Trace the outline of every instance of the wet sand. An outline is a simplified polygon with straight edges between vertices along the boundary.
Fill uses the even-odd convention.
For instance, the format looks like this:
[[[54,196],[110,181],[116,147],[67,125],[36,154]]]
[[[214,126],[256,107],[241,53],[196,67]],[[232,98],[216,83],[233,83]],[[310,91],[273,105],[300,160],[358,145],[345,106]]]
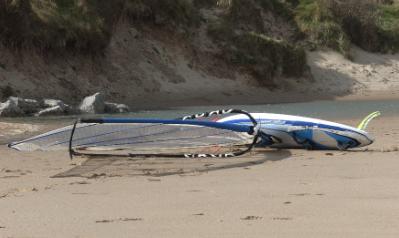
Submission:
[[[152,159],[146,160],[106,159],[86,160],[82,157],[71,162],[65,152],[41,153],[22,153],[0,146],[0,237],[373,237],[399,237],[399,205],[399,172],[399,131],[398,118],[381,116],[371,123],[369,130],[376,138],[376,143],[365,149],[349,151],[268,150],[253,152],[250,156],[226,160],[172,160]],[[349,124],[356,124],[357,120],[340,121]]]

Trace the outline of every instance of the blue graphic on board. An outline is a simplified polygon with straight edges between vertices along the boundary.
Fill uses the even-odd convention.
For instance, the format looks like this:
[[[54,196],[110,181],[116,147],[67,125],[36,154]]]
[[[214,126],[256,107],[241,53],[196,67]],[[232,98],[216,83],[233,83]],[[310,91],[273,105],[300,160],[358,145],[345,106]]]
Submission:
[[[297,116],[280,114],[266,113],[250,113],[258,122],[262,133],[260,137],[261,139],[257,146],[281,148],[299,148],[323,150],[343,150],[370,145],[375,140],[364,130],[369,121],[379,115],[379,112],[374,112],[364,119],[357,128],[329,121],[312,118]],[[248,119],[240,115],[234,115],[219,120],[219,122],[224,122],[240,124],[249,124]]]

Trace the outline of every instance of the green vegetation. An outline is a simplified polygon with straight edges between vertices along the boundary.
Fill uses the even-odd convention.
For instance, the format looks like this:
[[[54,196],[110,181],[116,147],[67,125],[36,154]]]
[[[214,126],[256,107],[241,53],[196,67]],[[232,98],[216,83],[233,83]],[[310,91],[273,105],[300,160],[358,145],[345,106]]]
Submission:
[[[279,83],[275,83],[275,79],[282,76],[289,77],[297,77],[302,75],[306,68],[306,53],[302,47],[296,47],[283,40],[277,40],[260,33],[250,32],[246,32],[241,34],[237,34],[225,27],[219,25],[215,25],[209,29],[209,34],[213,35],[216,40],[223,46],[223,52],[222,57],[232,64],[236,65],[249,72],[254,76],[261,85],[270,87],[274,87]]]
[[[236,35],[233,40],[235,46],[230,50],[231,62],[242,65],[247,65],[253,74],[259,79],[262,84],[269,85],[271,80],[277,76],[293,77],[302,75],[302,74],[306,67],[305,52],[302,48],[295,47],[284,41],[279,41],[258,33],[251,32],[240,35]]]
[[[43,49],[71,49],[97,52],[107,46],[112,33],[112,28],[122,16],[127,16],[134,23],[142,23],[170,27],[170,29],[195,30],[199,25],[201,21],[199,10],[204,7],[219,7],[228,9],[228,15],[222,20],[229,23],[217,23],[229,28],[241,29],[247,32],[253,31],[264,35],[264,13],[271,13],[275,16],[284,18],[289,24],[296,25],[313,46],[324,46],[332,48],[348,56],[351,43],[370,51],[381,52],[394,52],[399,50],[399,1],[387,0],[348,0],[344,1],[332,0],[164,0],[116,0],[112,1],[104,0],[2,0],[0,4],[0,40],[3,44],[13,47],[28,47],[33,46]]]
[[[273,35],[269,35],[267,27],[265,25],[263,15],[267,13],[271,14],[275,17],[280,17],[286,21],[292,19],[286,24],[294,26],[293,16],[288,4],[275,0],[232,0],[224,7],[228,7],[228,11],[225,17],[219,21],[211,24],[208,29],[209,34],[223,49],[222,57],[229,62],[250,73],[254,76],[261,85],[269,87],[274,87],[279,84],[274,80],[281,76],[288,77],[300,77],[306,69],[306,54],[302,47],[294,46],[293,42],[289,43],[287,40],[273,38]]]
[[[399,47],[398,6],[391,5],[392,1],[385,1],[386,3],[378,3],[372,0],[353,0],[347,1],[325,0],[301,0],[295,11],[295,17],[299,27],[308,37],[311,44],[325,46],[332,48],[349,57],[350,44],[352,43],[366,50],[374,52],[398,51]]]
[[[115,0],[111,1],[107,0],[4,0],[0,2],[0,40],[4,45],[16,48],[30,47],[33,46],[43,50],[61,49],[97,52],[105,48],[108,44],[112,34],[112,28],[119,19],[124,15],[136,22],[140,21],[160,25],[170,25],[186,27],[198,25],[199,21],[199,13],[190,0]]]
[[[105,0],[100,1],[62,0],[5,0],[0,5],[0,36],[3,43],[13,47],[24,47],[35,46],[41,49],[52,49],[56,48],[75,49],[93,51],[103,48],[107,45],[110,35],[111,20],[117,13],[118,8],[123,7],[117,0],[111,3]]]
[[[395,52],[399,51],[399,2],[398,4],[392,5],[384,5],[380,6],[381,17],[380,18],[378,22],[378,26],[380,30],[381,34],[383,40],[388,43],[383,50],[384,51],[390,51]]]
[[[369,51],[380,52],[399,52],[399,3],[391,0],[190,0],[22,0],[1,0],[0,5],[0,42],[6,46],[17,49],[35,47],[45,52],[53,50],[57,52],[64,50],[94,53],[101,53],[109,43],[114,27],[121,18],[127,19],[136,26],[144,25],[165,28],[169,31],[183,33],[196,32],[201,24],[207,24],[209,34],[224,52],[220,56],[227,61],[253,74],[261,84],[269,86],[276,85],[275,79],[281,76],[292,77],[300,77],[306,69],[306,55],[303,48],[323,46],[335,49],[350,58],[351,43]],[[201,14],[201,8],[219,9],[217,16],[206,20]]]
[[[181,27],[198,26],[200,18],[198,10],[192,2],[188,0],[126,0],[124,10],[126,15],[133,20],[144,20],[159,25],[167,25],[172,23],[172,25]]]
[[[289,20],[293,18],[293,14],[292,7],[296,5],[297,5],[297,0],[289,0],[285,1],[281,0],[257,0],[261,6],[262,6],[263,10],[272,12],[277,15],[281,16]]]
[[[228,5],[230,21],[236,24],[245,24],[259,27],[263,25],[262,12],[269,12],[274,15],[282,17],[288,20],[292,20],[293,16],[293,12],[291,8],[292,4],[279,0],[230,0]],[[226,3],[223,4],[226,5]]]
[[[11,86],[7,85],[7,86],[0,88],[1,95],[1,99],[3,100],[8,98],[9,97],[15,95],[15,92]]]
[[[299,4],[296,9],[296,20],[300,28],[308,37],[309,42],[317,46],[324,46],[332,48],[349,57],[350,44],[350,40],[340,25],[336,22],[332,13],[327,9],[324,1],[316,0],[301,0]]]

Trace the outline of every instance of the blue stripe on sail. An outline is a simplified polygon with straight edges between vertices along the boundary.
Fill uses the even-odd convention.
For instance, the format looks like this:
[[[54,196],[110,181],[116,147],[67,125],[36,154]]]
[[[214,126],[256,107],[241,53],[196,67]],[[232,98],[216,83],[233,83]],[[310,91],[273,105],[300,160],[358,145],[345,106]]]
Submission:
[[[118,118],[102,118],[104,119],[99,119],[104,123],[141,123],[154,124],[187,125],[193,125],[209,127],[215,128],[222,129],[230,130],[238,132],[245,132],[249,133],[252,132],[252,126],[235,124],[234,123],[216,122],[210,121],[188,120],[174,120],[152,119],[140,119]]]
[[[122,141],[132,139],[146,137],[156,135],[158,134],[149,134],[151,135],[147,135],[135,137],[127,137],[123,138],[115,139],[100,141],[86,143],[75,145],[74,146],[76,147],[89,146],[93,145],[93,147],[100,146],[105,146],[109,145],[113,146],[122,145],[129,145],[142,144],[150,142],[155,142],[174,141],[183,140],[196,139],[200,139],[206,137],[210,135],[205,135],[194,137],[172,138],[168,138],[153,140],[139,141],[123,142],[117,143],[112,143],[117,141]],[[212,136],[215,136],[227,134],[227,132],[221,132],[216,134],[212,134]],[[101,144],[106,142],[111,143],[113,144]],[[220,145],[229,143],[227,142],[223,143],[218,144]],[[167,134],[170,132],[164,132],[166,133],[161,133],[163,134]],[[96,144],[100,144],[100,145],[96,145]]]
[[[239,125],[230,123],[226,123],[209,121],[187,120],[176,119],[174,120],[152,119],[140,119],[118,118],[106,118],[104,119],[99,119],[104,123],[132,123],[155,124],[160,124],[193,125],[202,126],[229,130],[239,132],[245,132],[249,133],[252,132],[252,127],[247,125]],[[10,146],[15,146],[22,143],[27,143],[32,141],[39,140],[52,136],[66,132],[66,129],[58,132],[51,134],[46,135],[32,138],[17,142],[11,143]],[[52,144],[48,145],[48,147],[64,144],[69,142],[69,139],[64,141],[59,141]],[[102,133],[103,134],[92,136],[97,137],[115,133],[115,132],[119,132],[124,131],[127,129],[123,130],[113,131]],[[81,129],[97,125],[99,123],[95,123],[84,126],[77,128]],[[87,136],[82,138],[77,138],[76,141],[87,139],[92,137]],[[142,129],[140,128],[130,128],[126,130],[138,129]],[[155,126],[153,125],[149,125],[148,127]],[[142,127],[147,127],[146,125]]]

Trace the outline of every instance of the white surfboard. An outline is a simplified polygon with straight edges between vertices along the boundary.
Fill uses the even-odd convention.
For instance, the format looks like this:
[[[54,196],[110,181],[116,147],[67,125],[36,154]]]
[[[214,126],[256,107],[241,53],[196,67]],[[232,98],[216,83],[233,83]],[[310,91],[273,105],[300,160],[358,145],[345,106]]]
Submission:
[[[380,115],[380,112],[374,112],[365,118],[360,124],[358,128],[325,120],[291,115],[267,113],[250,113],[258,121],[262,135],[262,146],[281,148],[296,148],[319,149],[334,149],[345,150],[351,148],[356,148],[370,145],[375,140],[364,130],[372,119]],[[221,122],[225,122],[241,124],[246,124],[250,122],[247,117],[240,115],[235,115],[218,120]]]

